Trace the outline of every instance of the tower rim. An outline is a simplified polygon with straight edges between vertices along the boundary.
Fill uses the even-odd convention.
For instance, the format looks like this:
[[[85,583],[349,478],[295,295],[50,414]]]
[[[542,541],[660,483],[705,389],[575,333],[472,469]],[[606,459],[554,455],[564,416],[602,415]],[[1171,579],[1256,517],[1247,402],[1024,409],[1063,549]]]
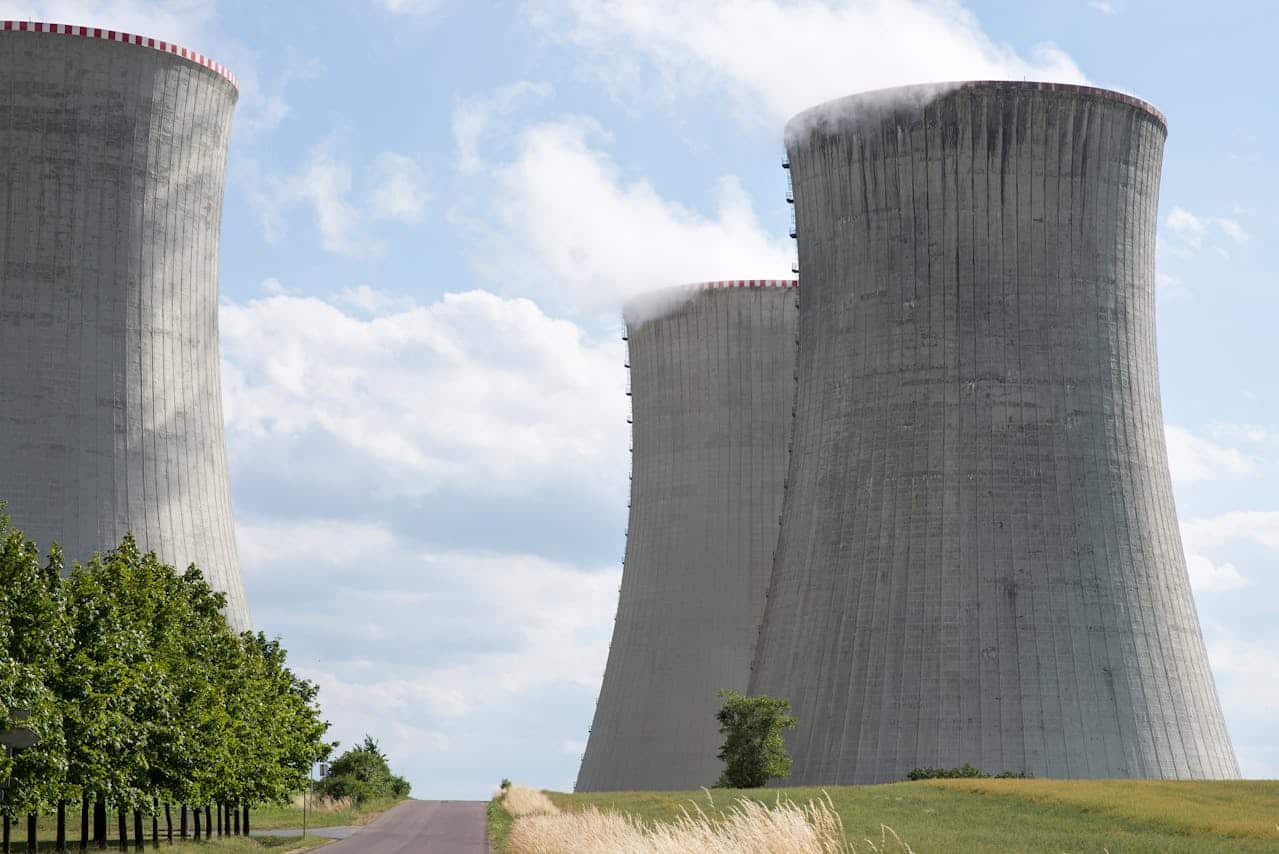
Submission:
[[[1083,84],[1042,81],[1008,80],[987,79],[983,80],[956,80],[902,85],[862,91],[826,101],[800,111],[788,120],[785,127],[785,137],[788,142],[819,125],[822,119],[863,101],[878,106],[894,102],[921,106],[939,97],[969,90],[1073,93],[1121,103],[1145,113],[1157,121],[1167,134],[1168,123],[1165,114],[1148,101],[1121,91]]]
[[[108,28],[28,20],[5,20],[0,21],[0,32],[23,32],[94,39],[142,47],[169,54],[209,70],[226,80],[238,92],[238,79],[230,69],[210,57],[170,41]]]

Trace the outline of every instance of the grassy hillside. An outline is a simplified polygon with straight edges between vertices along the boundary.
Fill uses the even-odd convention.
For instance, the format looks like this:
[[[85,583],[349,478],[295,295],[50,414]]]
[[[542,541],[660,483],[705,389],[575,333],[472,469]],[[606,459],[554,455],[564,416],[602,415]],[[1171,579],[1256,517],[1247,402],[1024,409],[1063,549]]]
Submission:
[[[826,790],[842,820],[847,837],[864,851],[866,838],[880,845],[883,824],[890,827],[916,852],[1111,852],[1279,852],[1279,781],[1203,782],[1002,780],[939,780],[863,787],[832,787]],[[648,822],[670,820],[695,804],[709,814],[708,794],[700,791],[679,793],[651,792],[579,794],[547,793],[562,811],[579,811],[590,805],[627,812]],[[823,797],[823,789],[793,788],[746,791],[713,790],[714,808],[727,809],[737,798],[748,797],[771,805],[779,795],[800,803]]]

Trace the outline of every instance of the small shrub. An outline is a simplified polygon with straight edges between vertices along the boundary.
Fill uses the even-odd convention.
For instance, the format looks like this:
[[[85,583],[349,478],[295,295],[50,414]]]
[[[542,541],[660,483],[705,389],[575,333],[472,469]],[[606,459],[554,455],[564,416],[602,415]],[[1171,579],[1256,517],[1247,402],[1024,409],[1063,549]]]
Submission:
[[[500,784],[500,789],[504,792],[510,788],[512,784],[509,778],[503,778]]]
[[[789,775],[792,760],[782,740],[782,730],[796,726],[796,718],[789,714],[789,701],[764,695],[747,697],[734,690],[721,690],[722,707],[716,716],[725,739],[717,756],[726,764],[716,786],[733,788],[755,788],[763,786],[771,779],[783,779]]]
[[[391,773],[385,756],[371,737],[367,736],[362,744],[347,751],[332,762],[329,775],[316,786],[317,792],[323,796],[334,799],[350,799],[358,807],[370,801],[385,798],[402,798],[407,796],[410,790],[408,781]]]
[[[1022,772],[1003,771],[997,774],[992,774],[977,768],[966,762],[963,766],[948,769],[927,767],[914,769],[907,774],[907,779],[913,781],[933,779],[987,779],[991,778],[1012,779],[1024,779],[1030,776]]]

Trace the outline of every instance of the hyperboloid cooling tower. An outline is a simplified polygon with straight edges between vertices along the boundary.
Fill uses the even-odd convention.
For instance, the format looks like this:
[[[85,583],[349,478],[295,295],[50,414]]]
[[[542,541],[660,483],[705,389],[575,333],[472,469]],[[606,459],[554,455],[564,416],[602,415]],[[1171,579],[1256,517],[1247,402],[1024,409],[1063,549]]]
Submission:
[[[1153,107],[1125,95],[1079,86],[991,82],[908,88],[855,96],[802,113],[787,125],[803,285],[794,443],[777,554],[750,688],[791,700],[800,724],[791,739],[794,784],[867,783],[902,779],[914,767],[972,765],[1049,777],[1224,778],[1239,774],[1210,673],[1188,580],[1171,491],[1157,375],[1153,283],[1157,200],[1165,120]]]
[[[577,790],[686,789],[713,784],[719,774],[718,689],[745,690],[776,540],[792,415],[797,314],[795,281],[718,282],[662,292],[632,302],[626,310],[633,414],[631,508],[622,585],[607,669],[577,783]]]
[[[225,161],[237,86],[226,70],[196,53],[156,40],[100,29],[5,21],[0,36],[0,174],[3,178],[0,242],[0,496],[16,524],[43,547],[57,539],[70,560],[84,560],[133,531],[141,547],[182,568],[195,561],[215,587],[228,593],[228,618],[237,629],[250,626],[235,544],[224,446],[217,325],[218,253]]]

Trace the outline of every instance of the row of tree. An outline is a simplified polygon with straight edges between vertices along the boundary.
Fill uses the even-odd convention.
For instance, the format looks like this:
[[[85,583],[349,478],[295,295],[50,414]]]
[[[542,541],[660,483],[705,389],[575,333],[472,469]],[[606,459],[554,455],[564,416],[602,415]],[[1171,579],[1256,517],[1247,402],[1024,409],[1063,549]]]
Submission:
[[[11,525],[0,504],[0,729],[27,728],[39,738],[38,745],[0,757],[4,850],[8,852],[10,819],[28,817],[28,842],[33,842],[37,814],[57,812],[57,850],[65,850],[67,816],[79,811],[80,851],[91,838],[105,848],[108,811],[114,812],[123,848],[131,812],[135,845],[144,846],[143,817],[149,815],[153,842],[159,835],[157,816],[163,812],[166,836],[172,839],[172,805],[176,805],[182,834],[190,805],[198,837],[202,811],[206,836],[216,806],[219,830],[248,826],[250,805],[283,800],[306,784],[312,764],[332,751],[316,699],[317,687],[291,672],[279,642],[258,633],[233,634],[222,614],[226,596],[210,587],[196,567],[180,572],[140,550],[130,535],[115,549],[66,571],[56,545],[43,560],[36,546]]]

